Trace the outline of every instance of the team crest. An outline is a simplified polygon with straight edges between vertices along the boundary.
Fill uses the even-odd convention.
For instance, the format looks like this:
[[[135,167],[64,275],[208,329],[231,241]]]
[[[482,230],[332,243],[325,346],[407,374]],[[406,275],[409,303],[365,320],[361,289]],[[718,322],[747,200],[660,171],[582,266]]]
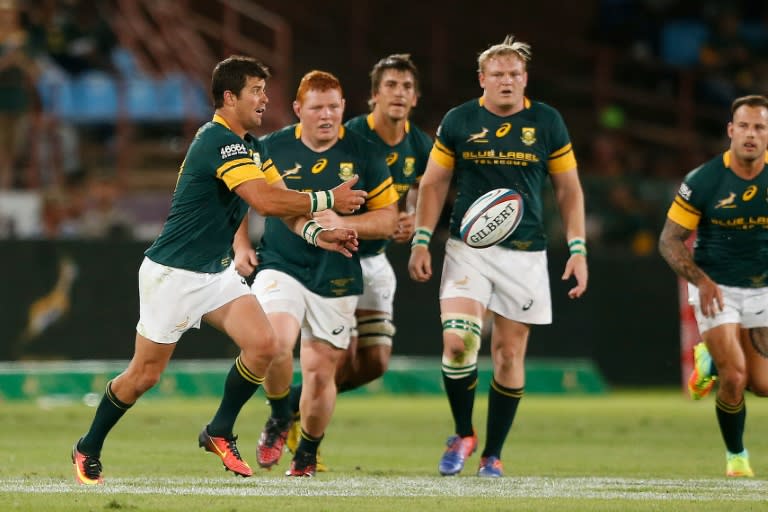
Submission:
[[[404,176],[407,177],[411,176],[415,171],[415,157],[406,157],[404,162],[403,171]]]
[[[341,180],[346,181],[350,179],[354,176],[354,164],[351,162],[341,162],[338,175]]]
[[[533,145],[536,141],[536,132],[535,134],[536,128],[534,127],[523,127],[522,129],[521,140],[525,145],[529,146]]]

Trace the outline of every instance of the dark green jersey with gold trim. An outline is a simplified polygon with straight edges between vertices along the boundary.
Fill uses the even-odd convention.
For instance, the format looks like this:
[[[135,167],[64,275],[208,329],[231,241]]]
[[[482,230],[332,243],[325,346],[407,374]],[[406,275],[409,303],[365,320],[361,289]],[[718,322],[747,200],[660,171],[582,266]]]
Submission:
[[[306,192],[332,189],[357,174],[360,178],[355,188],[368,191],[366,202],[360,212],[382,208],[396,202],[397,196],[384,157],[371,142],[359,135],[341,127],[339,140],[328,150],[318,153],[307,147],[301,140],[301,124],[296,124],[267,135],[261,139],[268,149],[276,167],[284,172],[297,171],[284,177],[285,184],[291,189]],[[293,276],[311,291],[322,296],[335,297],[361,294],[363,289],[362,274],[358,254],[349,259],[338,253],[326,251],[310,245],[301,237],[293,233],[280,219],[267,218],[259,252],[259,270],[275,269]]]
[[[275,171],[260,142],[247,133],[244,140],[229,129],[223,117],[215,116],[213,120],[200,127],[190,146],[180,169],[168,217],[159,236],[145,252],[146,256],[160,264],[199,272],[216,273],[224,270],[231,262],[233,237],[249,207],[233,190],[236,186],[251,179],[265,179],[265,174]]]
[[[543,208],[542,199],[543,187],[549,174],[568,171],[577,167],[567,129],[559,112],[546,104],[525,99],[523,110],[510,116],[500,117],[487,110],[482,98],[469,101],[449,111],[442,120],[430,157],[442,166],[453,170],[456,176],[458,193],[452,209],[450,232],[453,237],[459,237],[461,219],[472,202],[487,191],[498,188],[511,188],[523,195],[524,215],[516,231],[501,246],[517,250],[536,251],[546,249],[546,238],[543,223]]]
[[[391,146],[381,139],[374,129],[374,122],[372,114],[358,116],[347,121],[346,127],[370,140],[384,154],[399,198],[403,197],[414,183],[418,181],[424,173],[433,141],[425,132],[409,122],[406,125],[406,134],[402,141],[395,146]],[[389,238],[380,240],[360,240],[359,253],[361,257],[383,253],[390,242]]]
[[[731,154],[729,150],[687,174],[667,214],[670,219],[688,230],[697,230],[693,256],[695,263],[717,283],[722,285],[748,288],[768,286],[768,167],[751,180],[742,179],[730,169]],[[768,165],[768,152],[764,160]]]

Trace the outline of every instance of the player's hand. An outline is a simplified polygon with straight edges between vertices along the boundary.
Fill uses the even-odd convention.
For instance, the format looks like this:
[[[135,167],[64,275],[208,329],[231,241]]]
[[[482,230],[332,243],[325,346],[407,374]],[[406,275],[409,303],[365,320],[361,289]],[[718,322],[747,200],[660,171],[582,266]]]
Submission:
[[[426,282],[432,277],[431,255],[427,247],[422,245],[417,245],[412,247],[408,265],[409,274],[412,279],[418,282]]]
[[[588,276],[588,272],[586,256],[581,254],[572,254],[566,263],[564,272],[561,278],[563,281],[568,280],[572,275],[576,280],[576,285],[568,291],[569,298],[573,299],[581,297],[585,292],[587,288]]]
[[[235,269],[239,275],[246,278],[252,274],[253,274],[258,264],[258,257],[256,252],[252,247],[247,249],[236,251],[234,259]]]
[[[317,246],[323,249],[334,252],[338,252],[347,257],[352,257],[352,253],[357,252],[358,248],[358,243],[357,234],[355,230],[343,228],[336,228],[334,229],[323,229],[318,235],[316,240]]]
[[[324,228],[332,229],[335,228],[342,228],[346,227],[344,223],[343,217],[338,214],[334,211],[330,209],[328,209],[312,214],[313,219],[319,223]]]
[[[350,214],[359,210],[364,203],[367,196],[367,191],[352,189],[352,186],[356,184],[360,177],[355,174],[352,178],[339,185],[331,190],[334,197],[334,203],[333,210],[342,214]]]
[[[399,212],[398,225],[396,230],[392,237],[395,242],[402,243],[409,242],[414,233],[415,227],[415,213],[408,213],[404,211]]]
[[[696,285],[698,289],[701,312],[706,317],[713,317],[718,313],[723,311],[724,305],[724,301],[720,287],[713,281],[708,276],[699,281]]]

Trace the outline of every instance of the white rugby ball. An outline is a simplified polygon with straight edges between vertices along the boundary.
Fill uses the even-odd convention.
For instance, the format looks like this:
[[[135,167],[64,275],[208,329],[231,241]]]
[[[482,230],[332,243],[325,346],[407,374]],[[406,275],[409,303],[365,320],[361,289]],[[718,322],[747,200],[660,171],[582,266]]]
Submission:
[[[470,206],[462,218],[460,230],[460,236],[467,245],[474,248],[487,248],[506,240],[515,230],[521,221],[523,214],[523,201],[521,195],[513,189],[499,188],[490,191],[477,198]]]

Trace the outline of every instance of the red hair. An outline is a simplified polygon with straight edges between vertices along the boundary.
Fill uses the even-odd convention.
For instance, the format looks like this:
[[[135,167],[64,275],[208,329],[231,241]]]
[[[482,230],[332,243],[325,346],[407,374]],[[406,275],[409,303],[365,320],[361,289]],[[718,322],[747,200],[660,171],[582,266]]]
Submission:
[[[296,101],[302,102],[308,91],[315,90],[322,92],[332,89],[338,89],[343,98],[343,91],[340,83],[337,77],[330,73],[325,71],[313,70],[304,75],[301,80],[296,95]]]

